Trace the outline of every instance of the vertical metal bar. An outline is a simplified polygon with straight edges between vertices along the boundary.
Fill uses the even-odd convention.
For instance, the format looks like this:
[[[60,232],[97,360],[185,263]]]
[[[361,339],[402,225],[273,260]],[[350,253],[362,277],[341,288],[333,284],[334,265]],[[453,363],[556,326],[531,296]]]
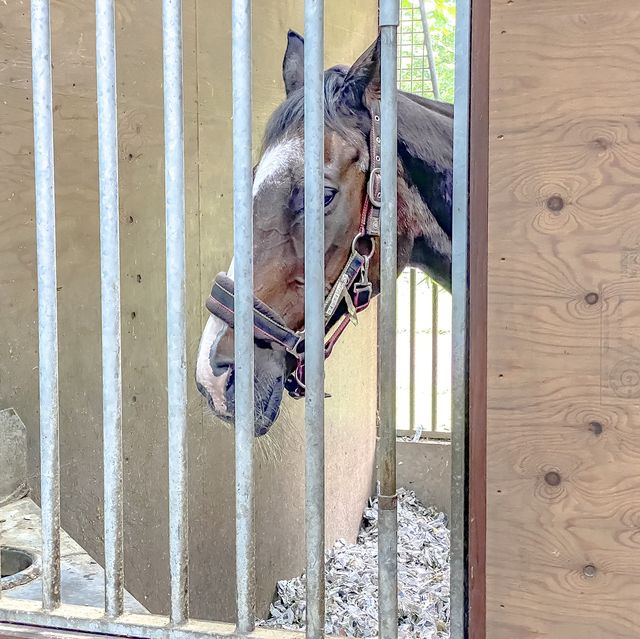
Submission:
[[[431,431],[437,431],[438,409],[438,341],[439,323],[438,319],[439,311],[439,287],[435,281],[431,279],[431,294],[432,318],[431,327],[432,345],[431,362],[432,366],[431,375]]]
[[[397,596],[397,513],[396,480],[396,291],[397,265],[397,30],[399,19],[399,0],[380,0],[381,61],[381,171],[382,177],[380,293],[378,326],[380,391],[379,400],[379,535],[378,539],[379,575],[379,639],[396,639],[398,632]]]
[[[456,115],[454,122],[454,142],[452,276],[452,426],[451,564],[450,579],[451,603],[450,628],[451,639],[462,639],[466,636],[467,584],[467,563],[466,550],[467,528],[467,447],[468,425],[468,232],[469,210],[469,153],[471,41],[471,0],[458,0],[456,9],[455,95]]]
[[[123,613],[123,578],[122,431],[121,337],[119,230],[118,161],[114,0],[96,0],[96,59],[100,208],[102,360],[103,408],[104,508],[105,580],[105,610],[108,616],[115,617]]]
[[[253,457],[255,430],[254,413],[254,350],[253,327],[253,254],[252,177],[251,50],[251,0],[232,0],[232,58],[233,136],[234,218],[234,275],[236,292],[234,346],[235,370],[235,451],[236,477],[236,583],[238,632],[250,633],[255,627],[255,534],[254,511],[254,474]]]
[[[426,49],[431,82],[433,91],[434,98],[439,101],[440,97],[439,87],[437,73],[428,23],[428,18],[424,0],[419,0],[421,19],[423,29],[425,50]]]
[[[39,360],[40,436],[41,472],[42,545],[42,602],[45,610],[52,610],[60,605],[60,495],[59,438],[58,347],[55,208],[52,97],[52,72],[50,38],[49,0],[31,0],[32,70],[36,221],[37,247]]]
[[[409,374],[409,428],[412,433],[416,430],[415,417],[415,393],[416,383],[415,379],[416,375],[415,361],[416,339],[416,296],[417,290],[416,273],[416,269],[412,267],[409,272]]]
[[[184,162],[183,92],[182,87],[182,33],[180,0],[162,0],[163,28],[163,71],[165,170],[166,244],[167,340],[169,476],[169,534],[171,596],[170,617],[173,624],[183,624],[188,618],[188,526],[186,405],[187,397],[186,374],[186,320],[185,316],[186,298]]]
[[[306,569],[306,636],[310,639],[324,638],[325,610],[325,565],[324,560],[325,538],[324,407],[324,218],[324,0],[305,0],[304,10],[305,26],[304,83],[305,197],[305,369],[306,382],[305,405],[306,469],[306,503],[305,515],[307,556]]]

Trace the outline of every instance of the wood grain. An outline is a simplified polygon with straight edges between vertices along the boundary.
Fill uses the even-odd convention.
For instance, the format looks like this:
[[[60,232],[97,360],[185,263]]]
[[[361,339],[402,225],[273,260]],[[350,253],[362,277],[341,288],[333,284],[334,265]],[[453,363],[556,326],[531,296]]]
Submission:
[[[636,639],[640,625],[640,474],[640,201],[640,65],[640,13],[636,2],[621,0],[605,5],[594,0],[553,1],[493,0],[491,26],[487,416],[488,420],[487,494],[487,637],[494,639]]]

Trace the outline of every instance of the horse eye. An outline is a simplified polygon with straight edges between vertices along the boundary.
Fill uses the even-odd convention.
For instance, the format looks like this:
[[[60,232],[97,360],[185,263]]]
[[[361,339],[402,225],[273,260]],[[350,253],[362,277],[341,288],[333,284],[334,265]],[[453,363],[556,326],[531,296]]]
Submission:
[[[325,187],[324,192],[324,205],[325,207],[329,205],[333,200],[337,192],[337,190],[330,187]]]

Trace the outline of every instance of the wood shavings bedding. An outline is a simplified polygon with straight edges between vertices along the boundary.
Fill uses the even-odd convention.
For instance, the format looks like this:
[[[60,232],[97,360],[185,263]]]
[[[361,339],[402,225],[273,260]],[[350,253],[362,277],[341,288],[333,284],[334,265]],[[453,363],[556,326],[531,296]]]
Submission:
[[[449,639],[449,572],[450,538],[446,514],[422,506],[412,491],[400,489],[398,493],[398,621],[399,637],[403,639]],[[372,499],[364,512],[362,525],[356,545],[340,540],[326,554],[326,633],[331,635],[366,638],[376,637],[378,632],[377,607],[378,586],[377,567],[377,499]],[[278,582],[276,599],[271,606],[269,619],[258,622],[262,626],[302,631],[305,626],[305,588],[303,576]]]

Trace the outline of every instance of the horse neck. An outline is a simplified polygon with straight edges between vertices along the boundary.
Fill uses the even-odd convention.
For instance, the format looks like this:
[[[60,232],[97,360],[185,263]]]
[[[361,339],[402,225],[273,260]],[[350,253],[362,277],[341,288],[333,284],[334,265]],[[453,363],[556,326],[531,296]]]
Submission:
[[[408,265],[418,267],[448,291],[451,287],[452,144],[452,130],[449,106],[402,94],[399,98],[398,143],[398,267],[400,271]]]
[[[449,292],[451,288],[451,239],[439,225],[420,194],[419,190],[407,180],[401,172],[398,181],[398,273],[408,266],[417,267]]]

